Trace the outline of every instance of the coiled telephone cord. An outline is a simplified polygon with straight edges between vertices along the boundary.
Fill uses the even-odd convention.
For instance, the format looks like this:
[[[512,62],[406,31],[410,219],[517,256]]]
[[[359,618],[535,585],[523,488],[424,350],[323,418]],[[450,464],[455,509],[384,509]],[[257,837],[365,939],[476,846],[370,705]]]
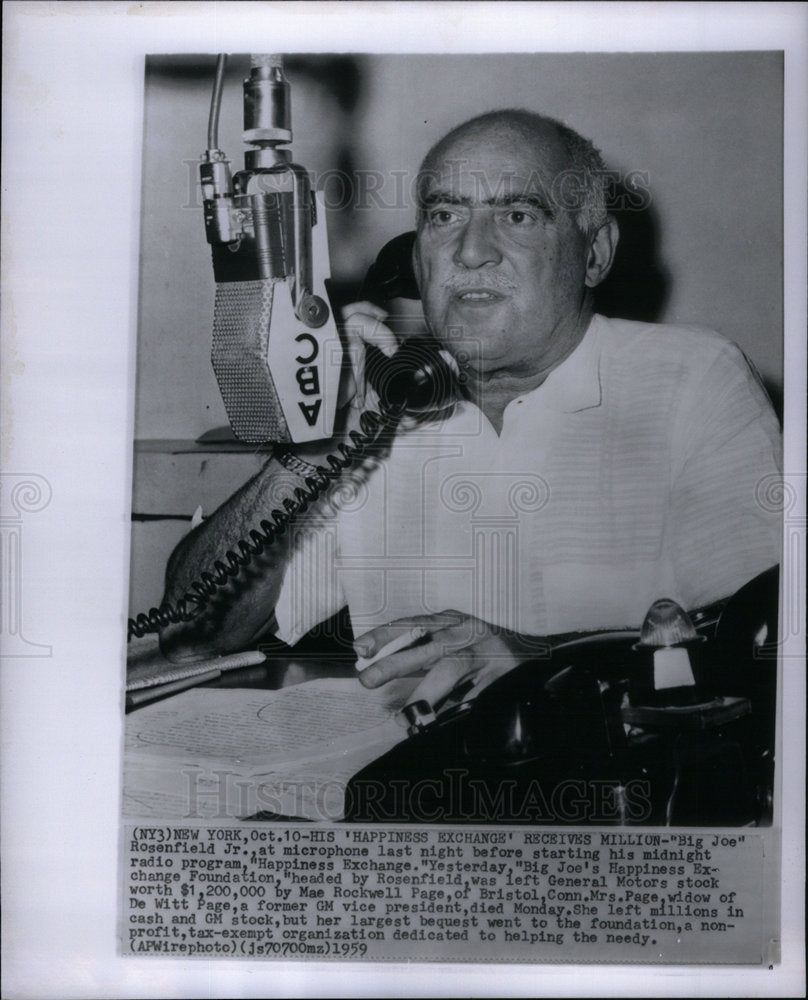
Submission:
[[[381,405],[381,413],[369,409],[360,415],[360,430],[349,432],[351,444],[339,443],[338,454],[330,454],[325,458],[326,465],[317,465],[317,474],[305,478],[306,489],[297,486],[293,496],[282,500],[282,509],[277,508],[244,538],[225,553],[223,559],[215,561],[211,571],[203,572],[176,603],[166,602],[128,620],[127,641],[157,631],[168,624],[191,620],[199,614],[215,595],[283,535],[292,523],[322,496],[332,481],[340,477],[342,473],[362,459],[381,442],[388,431],[394,430],[405,410],[405,404]]]

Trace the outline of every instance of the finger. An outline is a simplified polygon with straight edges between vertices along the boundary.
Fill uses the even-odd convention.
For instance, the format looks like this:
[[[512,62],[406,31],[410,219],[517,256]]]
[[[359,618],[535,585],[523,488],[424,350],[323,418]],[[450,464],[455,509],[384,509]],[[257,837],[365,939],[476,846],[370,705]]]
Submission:
[[[503,657],[490,659],[483,668],[475,672],[473,676],[473,689],[475,694],[487,687],[506,673],[514,669],[515,665],[512,658]]]
[[[478,642],[486,635],[479,630],[480,622],[470,616],[464,615],[459,620],[450,618],[447,611],[444,619],[446,623],[440,631],[439,636],[445,656],[449,656],[468,646]]]
[[[354,668],[359,672],[366,669],[378,660],[391,655],[409,646],[426,635],[426,630],[421,627],[416,627],[401,634],[383,646],[370,657],[358,657]]]
[[[384,309],[372,302],[365,300],[360,301],[347,304],[342,308],[342,313],[343,321],[347,321],[352,316],[358,313],[369,315],[377,319],[384,320],[388,314]]]
[[[354,648],[357,654],[365,658],[371,658],[388,643],[402,634],[416,628],[421,628],[425,630],[423,634],[427,632],[433,633],[458,624],[465,617],[462,613],[453,611],[447,611],[436,614],[418,615],[400,619],[372,629],[365,633],[354,641]]]
[[[353,339],[360,343],[373,344],[389,357],[393,356],[398,349],[399,343],[392,330],[384,324],[383,319],[387,317],[385,313],[380,314],[357,311],[346,315],[344,326],[345,333],[349,341]]]
[[[394,334],[381,320],[387,315],[379,309],[380,316],[370,315],[364,312],[351,312],[350,317],[343,327],[350,367],[350,371],[340,389],[340,405],[343,406],[350,402],[354,408],[360,410],[365,407],[368,388],[365,372],[366,344],[373,344],[388,358],[394,356],[398,349],[399,344]]]
[[[345,400],[354,402],[357,407],[363,407],[365,402],[365,348],[363,342],[352,327],[345,327],[345,334],[347,343],[346,348],[350,364],[350,373],[345,390]]]
[[[440,644],[431,639],[430,641],[384,657],[362,672],[359,677],[360,681],[364,686],[374,688],[382,685],[394,679],[411,675],[430,668],[442,658],[442,649]]]
[[[454,688],[473,673],[474,667],[473,657],[470,651],[459,653],[451,657],[443,658],[435,664],[421,683],[416,687],[407,700],[409,705],[421,701],[426,703],[433,708],[441,703],[451,692]]]

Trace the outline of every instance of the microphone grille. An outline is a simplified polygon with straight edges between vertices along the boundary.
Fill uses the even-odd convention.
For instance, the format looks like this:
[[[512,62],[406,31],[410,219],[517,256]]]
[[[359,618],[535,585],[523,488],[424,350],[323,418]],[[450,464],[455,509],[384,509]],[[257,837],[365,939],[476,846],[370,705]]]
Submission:
[[[271,279],[216,284],[212,360],[215,373],[232,428],[237,438],[247,443],[289,442],[290,435],[275,385],[267,363],[267,352],[274,287]]]

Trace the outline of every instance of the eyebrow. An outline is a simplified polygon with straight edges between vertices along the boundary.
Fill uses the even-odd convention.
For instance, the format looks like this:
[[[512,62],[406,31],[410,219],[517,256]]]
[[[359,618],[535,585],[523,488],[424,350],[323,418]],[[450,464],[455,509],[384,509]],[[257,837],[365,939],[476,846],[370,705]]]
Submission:
[[[481,203],[486,206],[497,207],[507,207],[514,204],[526,204],[544,211],[550,210],[550,206],[545,199],[536,194],[526,193],[513,193],[507,195],[503,195],[489,198]],[[468,207],[474,204],[474,200],[467,196],[461,196],[445,191],[436,190],[425,196],[422,201],[422,207],[427,208],[439,204],[459,205]]]

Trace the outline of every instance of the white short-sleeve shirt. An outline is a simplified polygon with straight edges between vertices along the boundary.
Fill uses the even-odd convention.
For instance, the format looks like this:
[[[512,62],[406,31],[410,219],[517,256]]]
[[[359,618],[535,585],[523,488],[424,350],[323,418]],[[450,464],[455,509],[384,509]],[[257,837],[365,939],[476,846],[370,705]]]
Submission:
[[[456,609],[491,623],[533,635],[639,625],[653,600],[669,596],[690,609],[722,598],[780,559],[780,513],[769,499],[781,459],[777,419],[754,371],[736,346],[708,331],[595,317],[579,346],[538,388],[508,403],[499,436],[476,405],[460,401],[449,418],[398,433],[387,457],[339,482],[321,516],[299,528],[276,612],[281,637],[291,643],[347,603],[355,635],[399,618]]]

